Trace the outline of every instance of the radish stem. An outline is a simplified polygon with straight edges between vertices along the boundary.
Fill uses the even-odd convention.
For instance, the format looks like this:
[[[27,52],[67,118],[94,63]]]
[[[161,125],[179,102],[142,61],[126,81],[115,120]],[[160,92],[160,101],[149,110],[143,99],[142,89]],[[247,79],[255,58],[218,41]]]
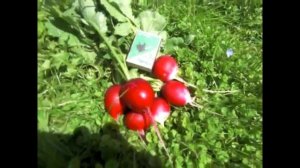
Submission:
[[[145,148],[146,150],[147,146],[145,139],[145,136],[141,135],[138,131],[137,133],[139,137],[142,142],[144,148]]]
[[[172,167],[174,167],[173,164],[173,162],[169,153],[164,142],[162,138],[156,122],[152,116],[151,112],[150,111],[149,106],[147,109],[147,113],[150,115],[151,119],[153,122],[154,129],[164,149],[168,157],[170,162],[171,162]]]
[[[174,80],[176,80],[183,83],[188,86],[195,88],[198,88],[196,86],[187,82],[178,76],[174,78],[176,79]]]
[[[229,93],[235,93],[239,91],[237,90],[231,90],[219,91],[204,89],[203,90],[204,92],[211,93],[220,93],[224,94]]]

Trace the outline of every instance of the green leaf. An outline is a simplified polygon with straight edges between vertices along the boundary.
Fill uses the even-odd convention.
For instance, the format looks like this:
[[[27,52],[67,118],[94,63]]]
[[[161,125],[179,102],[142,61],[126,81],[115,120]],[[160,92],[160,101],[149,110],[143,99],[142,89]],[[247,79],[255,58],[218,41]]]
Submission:
[[[45,26],[47,30],[48,35],[55,37],[60,37],[64,34],[66,33],[64,31],[59,29],[50,22],[49,21],[45,23]]]
[[[192,43],[196,36],[192,34],[191,34],[187,36],[186,36],[185,40],[187,44],[188,44]]]
[[[174,51],[184,46],[184,39],[180,37],[173,37],[168,39],[167,39],[164,46],[164,49],[170,52]]]
[[[51,57],[53,57],[53,61],[52,63],[57,69],[62,65],[64,65],[68,63],[68,60],[69,54],[65,52],[61,52],[56,54],[55,54]]]
[[[175,138],[177,134],[177,131],[173,129],[170,131],[170,135],[171,134],[173,138]]]
[[[166,40],[168,36],[168,33],[166,31],[162,31],[160,32],[156,32],[156,34],[160,36],[162,40],[162,45],[164,45]]]
[[[182,122],[182,126],[185,128],[187,128],[189,122],[187,117],[183,117]]]
[[[229,156],[227,152],[225,151],[218,151],[217,153],[217,157],[220,161],[224,162],[228,162],[229,158]]]
[[[38,20],[41,21],[45,20],[47,16],[47,13],[44,11],[39,11],[38,14]]]
[[[82,30],[82,28],[80,24],[81,23],[80,16],[76,11],[76,10],[79,6],[78,2],[77,0],[72,4],[71,8],[70,8],[59,15],[61,18],[69,24],[71,28],[75,29],[83,36],[85,36]]]
[[[179,154],[176,158],[175,163],[176,163],[176,167],[179,167],[177,168],[182,167],[184,160],[185,159],[181,156]]]
[[[75,47],[73,46],[78,46],[82,45],[82,44],[77,37],[71,34],[69,34],[69,39],[68,37],[67,43],[70,47],[72,46]]]
[[[80,158],[78,157],[74,157],[69,163],[68,168],[80,168]]]
[[[99,12],[98,11],[94,17],[94,20],[100,31],[100,32],[104,33],[107,32],[108,28],[107,27],[106,21],[106,17],[103,13]]]
[[[118,162],[116,160],[112,159],[108,160],[105,164],[105,168],[118,168]]]
[[[46,70],[50,68],[50,60],[45,60],[45,61],[41,66],[42,70]]]
[[[127,18],[117,9],[106,0],[100,0],[101,4],[104,6],[111,16],[118,20],[120,22],[126,22],[127,20]]]
[[[186,133],[186,136],[184,136],[184,140],[187,141],[191,141],[193,138],[193,133],[190,131]],[[189,129],[189,128],[192,129],[190,127],[186,127]]]
[[[247,158],[243,158],[242,161],[243,164],[248,165],[249,161]]]
[[[77,73],[77,69],[75,67],[69,66],[67,68],[67,72],[64,73],[64,75],[68,77],[72,77],[76,75]]]
[[[184,161],[186,162],[186,166],[187,168],[191,168],[196,167],[192,164],[194,163],[190,160],[189,160]]]
[[[38,114],[38,124],[39,130],[44,131],[48,132],[47,131],[49,130],[48,125],[49,116],[47,112],[41,111],[39,111]]]
[[[166,26],[167,22],[165,18],[157,12],[153,12],[149,10],[148,10],[141,12],[138,17],[138,21],[140,25],[140,28],[145,31],[158,33],[162,31],[165,26]]]
[[[126,36],[130,34],[131,32],[132,34],[131,25],[131,24],[127,22],[125,23],[120,23],[115,26],[115,30],[114,34],[122,36]]]
[[[97,54],[92,50],[88,50],[83,48],[84,47],[78,47],[71,50],[74,52],[75,52],[77,57],[80,57],[78,58],[73,58],[71,62],[73,65],[82,64],[94,64],[94,63],[96,59]]]
[[[94,17],[94,16],[96,13],[96,8],[93,0],[79,0],[79,6],[82,13],[84,17],[87,21]]]
[[[207,166],[207,164],[211,163],[211,157],[207,152],[207,147],[204,145],[200,145],[201,150],[199,152],[200,156],[199,154],[198,167],[200,168],[208,167]]]
[[[95,168],[103,168],[103,167],[100,163],[96,163]]]
[[[117,5],[117,6],[123,14],[127,17],[132,21],[135,22],[135,19],[132,12],[131,4],[131,0],[110,0],[110,2],[111,2]]]
[[[42,33],[43,33],[45,28],[44,23],[39,21],[38,24],[38,37],[41,37]]]
[[[45,26],[47,29],[48,35],[55,37],[57,37],[59,38],[59,42],[60,44],[64,44],[65,42],[68,43],[69,46],[77,46],[81,45],[81,44],[78,38],[74,35],[70,33],[64,31],[60,29],[55,26],[50,22],[46,22],[45,25]]]
[[[203,112],[199,112],[199,118],[200,120],[204,120],[206,116],[207,115]]]
[[[148,142],[152,142],[152,136],[149,132],[147,135],[146,133],[146,139]]]
[[[108,54],[106,54],[102,57],[105,59],[111,60],[111,56]]]
[[[82,14],[83,15],[85,20],[98,31],[103,32],[101,33],[106,33],[108,29],[107,27],[106,20],[106,16],[101,12],[96,12],[96,8],[94,3],[93,0],[79,0],[79,6],[81,10]]]
[[[84,58],[86,64],[94,64],[94,63],[96,59],[95,60],[96,56],[96,53],[94,52],[83,52],[83,55],[82,55]]]
[[[249,145],[245,145],[246,151],[252,152],[257,150],[256,149],[256,148],[252,146]]]

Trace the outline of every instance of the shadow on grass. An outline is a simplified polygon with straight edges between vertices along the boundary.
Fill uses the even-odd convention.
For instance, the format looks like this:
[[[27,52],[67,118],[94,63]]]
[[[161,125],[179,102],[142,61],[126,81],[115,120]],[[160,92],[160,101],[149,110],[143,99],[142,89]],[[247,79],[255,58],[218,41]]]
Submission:
[[[38,167],[41,168],[99,168],[103,167],[108,168],[123,167],[138,168],[142,167],[157,168],[163,167],[161,161],[157,156],[154,156],[145,151],[138,151],[126,141],[126,139],[119,133],[119,126],[113,123],[108,123],[100,130],[98,134],[91,134],[86,127],[80,127],[74,130],[74,134],[70,135],[42,132],[38,131]]]

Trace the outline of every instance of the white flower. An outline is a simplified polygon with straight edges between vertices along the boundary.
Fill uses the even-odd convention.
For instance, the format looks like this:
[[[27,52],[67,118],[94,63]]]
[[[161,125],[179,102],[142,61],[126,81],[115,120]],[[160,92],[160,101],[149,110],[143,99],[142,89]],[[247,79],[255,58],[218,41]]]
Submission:
[[[231,57],[233,54],[233,50],[231,49],[227,49],[226,53],[227,57]]]

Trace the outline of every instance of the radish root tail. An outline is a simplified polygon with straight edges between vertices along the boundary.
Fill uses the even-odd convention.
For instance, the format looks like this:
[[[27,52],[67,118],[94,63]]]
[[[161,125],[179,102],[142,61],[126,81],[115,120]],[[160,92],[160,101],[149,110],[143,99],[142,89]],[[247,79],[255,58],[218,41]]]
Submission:
[[[164,149],[168,157],[170,162],[171,162],[172,167],[174,167],[173,164],[173,162],[169,153],[163,140],[161,136],[160,132],[158,128],[157,123],[152,116],[151,112],[150,114],[150,110],[148,107],[147,112],[151,118],[151,119],[153,123],[154,129]]]

